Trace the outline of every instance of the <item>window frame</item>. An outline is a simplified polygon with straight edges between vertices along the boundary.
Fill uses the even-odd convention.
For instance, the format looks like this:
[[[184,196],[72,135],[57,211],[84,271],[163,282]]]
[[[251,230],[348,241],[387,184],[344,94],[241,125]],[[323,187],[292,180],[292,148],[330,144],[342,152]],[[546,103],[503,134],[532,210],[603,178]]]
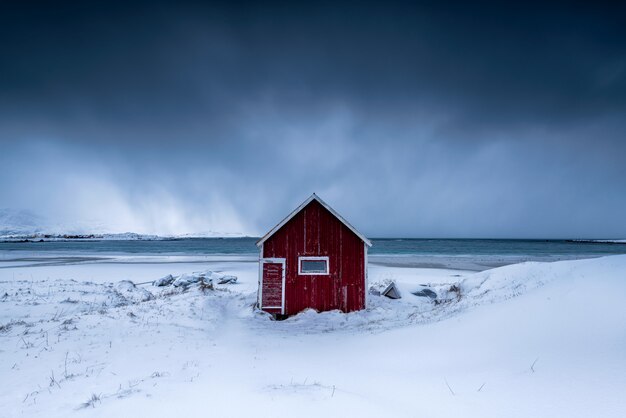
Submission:
[[[330,275],[330,264],[328,256],[298,256],[298,275]],[[326,272],[302,272],[302,261],[326,261]]]

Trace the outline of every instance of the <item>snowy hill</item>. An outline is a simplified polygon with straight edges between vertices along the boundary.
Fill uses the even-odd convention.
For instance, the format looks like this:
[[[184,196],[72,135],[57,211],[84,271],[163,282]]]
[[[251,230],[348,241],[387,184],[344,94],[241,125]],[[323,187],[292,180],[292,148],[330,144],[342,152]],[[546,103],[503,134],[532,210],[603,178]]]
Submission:
[[[189,234],[169,235],[141,234],[133,232],[112,232],[104,225],[94,222],[87,223],[81,222],[76,222],[72,225],[51,222],[51,221],[28,210],[17,210],[5,208],[0,210],[0,240],[5,241],[37,240],[50,241],[75,240],[150,240],[196,238],[229,237],[242,237],[246,235],[239,233],[235,233],[211,231]]]
[[[43,218],[29,211],[23,210],[15,210],[4,208],[0,208],[0,236],[23,235],[42,233],[43,231],[42,227],[45,222]]]

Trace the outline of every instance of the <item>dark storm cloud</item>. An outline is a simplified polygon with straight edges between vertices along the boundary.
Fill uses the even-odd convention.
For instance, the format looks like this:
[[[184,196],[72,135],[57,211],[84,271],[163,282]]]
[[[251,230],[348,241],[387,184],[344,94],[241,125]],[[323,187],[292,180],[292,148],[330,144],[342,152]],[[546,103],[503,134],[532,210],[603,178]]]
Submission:
[[[342,100],[374,114],[386,106],[433,106],[461,114],[466,123],[546,121],[563,121],[624,109],[626,92],[625,10],[587,7],[518,7],[487,5],[416,6],[396,5],[348,6],[321,8],[249,5],[245,6],[174,6],[150,2],[129,7],[85,4],[36,8],[22,2],[18,11],[3,14],[2,88],[13,107],[22,105],[48,115],[50,104],[60,104],[72,115],[83,105],[118,123],[140,120],[153,124],[156,117],[164,117],[163,124],[185,122],[185,115],[203,113],[209,118],[235,111],[242,99],[256,100],[259,95],[268,95],[309,107],[327,100]]]
[[[362,3],[317,5],[153,2],[125,4],[83,2],[41,5],[18,2],[0,7],[0,141],[5,152],[0,158],[4,172],[0,187],[11,203],[31,206],[40,193],[53,193],[42,204],[47,212],[68,213],[65,188],[70,186],[81,203],[71,216],[94,215],[94,206],[114,206],[129,228],[138,223],[144,229],[240,228],[258,233],[315,189],[371,235],[487,236],[529,236],[626,235],[626,224],[618,208],[626,203],[626,137],[626,11],[623,7],[596,5],[537,5],[409,3]],[[42,172],[50,185],[40,186]],[[172,220],[164,228],[161,218]]]

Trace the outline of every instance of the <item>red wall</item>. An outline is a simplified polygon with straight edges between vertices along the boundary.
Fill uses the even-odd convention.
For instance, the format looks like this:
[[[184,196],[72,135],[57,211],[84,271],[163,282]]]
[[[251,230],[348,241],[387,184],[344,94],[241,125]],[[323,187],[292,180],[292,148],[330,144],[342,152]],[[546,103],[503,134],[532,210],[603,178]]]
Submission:
[[[313,308],[319,311],[338,309],[347,312],[363,309],[365,305],[365,295],[366,291],[364,257],[364,242],[317,201],[313,200],[303,209],[263,244],[263,258],[286,258],[285,315],[295,314],[306,308]],[[298,275],[298,256],[329,256],[330,275]]]

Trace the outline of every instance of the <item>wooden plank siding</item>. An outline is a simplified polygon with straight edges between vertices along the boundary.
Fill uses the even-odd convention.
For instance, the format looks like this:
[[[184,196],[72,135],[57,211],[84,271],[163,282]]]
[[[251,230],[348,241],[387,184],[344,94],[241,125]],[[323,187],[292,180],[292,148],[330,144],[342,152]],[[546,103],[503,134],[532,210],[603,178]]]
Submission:
[[[262,305],[264,307],[274,308],[282,306],[282,284],[283,278],[282,273],[282,264],[278,263],[263,263],[263,274]]]
[[[323,311],[337,309],[347,312],[363,309],[365,305],[366,280],[365,263],[365,247],[363,241],[343,223],[316,200],[312,201],[263,243],[263,258],[286,258],[285,315],[293,315],[307,308]],[[299,256],[329,256],[329,275],[298,275],[298,260]]]

